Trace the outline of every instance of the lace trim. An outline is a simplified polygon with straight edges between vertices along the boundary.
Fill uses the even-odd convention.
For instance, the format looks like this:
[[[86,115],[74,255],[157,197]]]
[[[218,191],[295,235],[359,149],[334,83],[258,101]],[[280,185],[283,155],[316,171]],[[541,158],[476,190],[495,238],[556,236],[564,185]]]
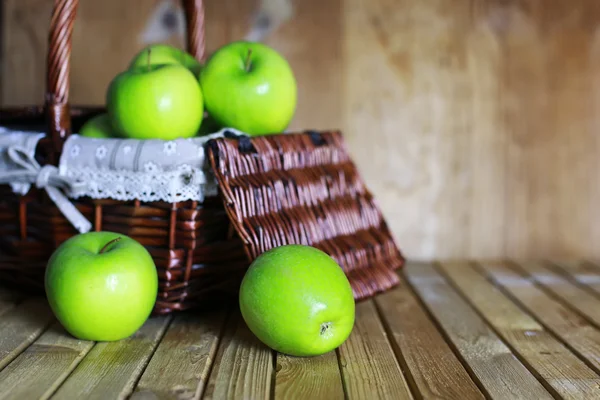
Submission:
[[[73,181],[72,190],[67,193],[70,198],[90,197],[96,199],[108,198],[123,201],[138,200],[146,202],[156,201],[179,202],[191,200],[202,202],[206,197],[215,196],[218,192],[218,185],[206,159],[204,146],[209,139],[225,136],[225,130],[239,136],[243,133],[230,129],[226,129],[206,136],[188,139],[177,139],[169,141],[156,140],[108,139],[94,139],[73,135],[68,138],[64,145],[59,167],[61,175]]]
[[[90,197],[96,199],[108,198],[122,201],[139,200],[145,202],[159,201],[178,202],[190,200],[203,201],[205,197],[215,196],[218,192],[218,186],[212,175],[208,175],[202,169],[192,168],[188,165],[180,165],[178,170],[155,173],[142,172],[97,170],[92,168],[72,169],[65,171],[65,175],[74,181],[87,183],[82,189],[68,193],[70,198]]]

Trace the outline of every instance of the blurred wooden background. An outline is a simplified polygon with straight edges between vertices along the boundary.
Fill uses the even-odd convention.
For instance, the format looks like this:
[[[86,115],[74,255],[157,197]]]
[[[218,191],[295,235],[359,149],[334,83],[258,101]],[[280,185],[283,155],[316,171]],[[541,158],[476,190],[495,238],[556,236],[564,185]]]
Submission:
[[[244,38],[251,30],[261,7],[277,22],[277,16],[288,17],[264,39],[290,60],[299,81],[299,106],[292,128],[342,128],[361,171],[379,200],[402,249],[413,259],[472,257],[600,257],[600,4],[599,0],[298,0],[292,2],[281,0],[207,0],[207,41],[210,50],[233,40]],[[177,15],[162,11],[178,7],[162,0],[82,0],[74,34],[71,95],[75,103],[102,104],[107,83],[148,40],[182,44]],[[46,35],[51,0],[3,0],[1,100],[4,105],[40,103],[43,99]]]

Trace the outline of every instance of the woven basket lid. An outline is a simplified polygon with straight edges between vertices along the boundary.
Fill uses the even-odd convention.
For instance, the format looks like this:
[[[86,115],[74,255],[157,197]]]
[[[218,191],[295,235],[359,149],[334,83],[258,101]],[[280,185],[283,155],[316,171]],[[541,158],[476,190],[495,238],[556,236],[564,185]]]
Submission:
[[[341,133],[337,132],[303,132],[255,137],[226,135],[208,142],[208,156],[220,189],[225,208],[236,231],[243,241],[247,255],[252,260],[271,248],[288,244],[311,245],[326,252],[336,260],[348,277],[357,300],[364,299],[399,284],[397,270],[404,265],[404,259],[373,196],[366,187],[346,148]]]

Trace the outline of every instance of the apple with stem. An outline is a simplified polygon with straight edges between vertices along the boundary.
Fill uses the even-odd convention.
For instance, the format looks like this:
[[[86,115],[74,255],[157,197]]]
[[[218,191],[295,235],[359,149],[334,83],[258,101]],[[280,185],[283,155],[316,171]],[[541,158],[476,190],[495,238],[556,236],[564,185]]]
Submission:
[[[281,133],[286,129],[294,116],[297,100],[297,86],[295,77],[287,60],[271,47],[261,43],[242,41],[237,41],[222,47],[212,54],[203,67],[199,76],[207,111],[220,126],[234,128],[252,135],[259,135]]]
[[[148,251],[137,241],[122,234],[111,232],[90,232],[71,237],[60,245],[51,256],[47,264],[45,275],[45,289],[47,298],[53,312],[66,331],[78,339],[98,341],[115,341],[129,337],[139,329],[149,317],[156,301],[158,289],[158,278],[155,264]]]
[[[350,284],[345,274],[338,264],[328,255],[322,251],[310,246],[298,245],[286,245],[275,248],[263,253],[253,261],[242,280],[239,296],[239,303],[242,316],[250,330],[265,344],[276,351],[293,356],[314,356],[326,353],[340,346],[349,336],[353,328],[355,317],[355,302]]]
[[[122,137],[137,139],[155,139],[172,140],[178,138],[189,138],[198,134],[201,125],[204,112],[204,105],[202,92],[196,77],[185,67],[179,64],[153,64],[151,60],[152,51],[147,51],[147,66],[127,70],[116,76],[111,82],[108,89],[106,98],[107,110],[113,126]]]

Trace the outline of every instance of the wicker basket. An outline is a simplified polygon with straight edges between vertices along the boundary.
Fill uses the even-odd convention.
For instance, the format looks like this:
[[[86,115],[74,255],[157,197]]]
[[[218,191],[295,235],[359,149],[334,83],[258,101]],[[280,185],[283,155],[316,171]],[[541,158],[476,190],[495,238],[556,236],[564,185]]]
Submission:
[[[399,283],[395,270],[403,266],[404,260],[372,196],[363,183],[346,149],[340,132],[302,132],[251,138],[226,131],[224,135],[208,141],[206,167],[219,191],[203,199],[173,202],[73,196],[68,200],[95,229],[119,232],[130,236],[146,246],[154,258],[159,275],[159,293],[154,313],[162,314],[197,306],[218,296],[235,294],[249,262],[262,252],[276,246],[292,243],[312,244],[333,256],[349,277],[356,299],[363,299]],[[46,261],[60,243],[79,232],[52,198],[47,187],[32,185],[20,194],[14,187],[0,184],[0,282],[8,281],[18,283],[21,287],[42,289]],[[32,107],[0,110],[1,125],[14,130],[40,131],[47,132],[35,148],[35,162],[41,165],[61,165],[75,132],[88,119],[104,110],[99,108],[68,107],[70,39],[78,1],[55,0],[49,39],[47,95],[44,107]],[[204,57],[203,20],[202,0],[184,0],[188,27],[188,51],[200,60]]]
[[[84,198],[72,199],[72,203],[93,225],[94,230],[108,230],[129,235],[147,247],[155,260],[159,275],[159,294],[154,312],[163,313],[192,307],[207,299],[234,289],[248,263],[240,241],[234,234],[220,200],[213,196],[200,201],[166,202],[117,201],[109,198],[101,199]],[[34,186],[24,195],[15,194],[7,184],[0,187],[0,282],[20,283],[22,288],[43,290],[43,276],[47,259],[58,245],[78,232],[57,208],[44,189],[38,189]],[[77,0],[55,0],[50,26],[47,66],[47,86],[44,106],[4,109],[0,111],[0,124],[13,130],[42,131],[47,133],[37,146],[35,156],[38,163],[58,165],[64,144],[72,131],[76,132],[85,120],[103,111],[99,108],[70,107],[68,102],[71,35],[78,5]],[[187,51],[201,61],[204,57],[204,35],[202,1],[183,0],[187,23]]]

